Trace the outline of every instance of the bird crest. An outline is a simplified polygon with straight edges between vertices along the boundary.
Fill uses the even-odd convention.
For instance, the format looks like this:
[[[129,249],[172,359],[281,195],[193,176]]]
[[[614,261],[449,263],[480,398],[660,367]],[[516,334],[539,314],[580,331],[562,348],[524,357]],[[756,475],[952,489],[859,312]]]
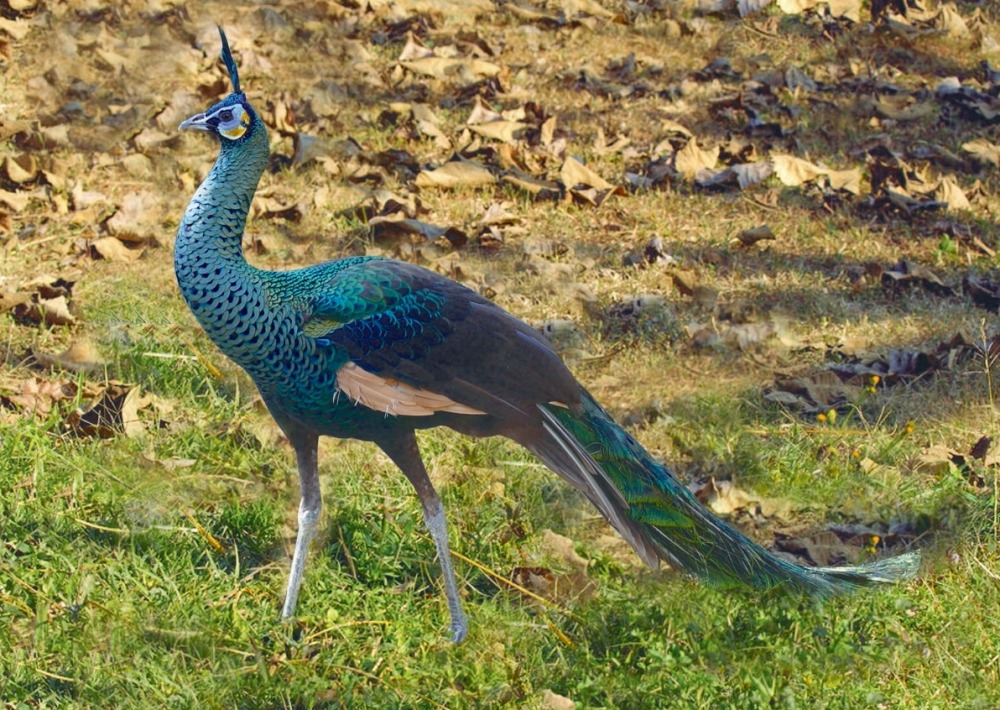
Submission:
[[[237,66],[224,31],[221,26],[218,26],[221,42],[221,57],[228,71],[233,88],[233,92],[239,94],[241,91]]]

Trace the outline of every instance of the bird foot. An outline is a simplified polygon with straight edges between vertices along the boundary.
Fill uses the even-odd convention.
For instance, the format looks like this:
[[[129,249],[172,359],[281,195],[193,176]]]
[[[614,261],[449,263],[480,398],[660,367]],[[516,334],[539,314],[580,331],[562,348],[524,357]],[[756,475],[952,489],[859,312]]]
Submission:
[[[452,643],[461,643],[466,637],[468,633],[468,625],[465,619],[460,620],[453,620],[450,626],[451,636]]]

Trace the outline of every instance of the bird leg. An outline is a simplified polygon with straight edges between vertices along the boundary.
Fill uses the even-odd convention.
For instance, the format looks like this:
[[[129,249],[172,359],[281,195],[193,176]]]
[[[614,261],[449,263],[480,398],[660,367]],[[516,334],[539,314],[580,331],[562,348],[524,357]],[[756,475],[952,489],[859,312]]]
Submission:
[[[380,446],[406,476],[416,491],[422,506],[425,523],[435,543],[444,584],[446,597],[451,618],[450,628],[453,642],[460,643],[468,634],[468,623],[462,608],[449,548],[447,524],[443,505],[429,478],[419,452],[415,436],[411,431],[403,434],[395,434],[393,440],[386,442],[378,442]]]
[[[318,437],[309,435],[292,441],[296,457],[300,483],[300,493],[301,497],[298,515],[298,529],[290,574],[284,603],[281,614],[283,620],[293,617],[303,577],[310,544],[315,536],[322,505],[318,469]]]

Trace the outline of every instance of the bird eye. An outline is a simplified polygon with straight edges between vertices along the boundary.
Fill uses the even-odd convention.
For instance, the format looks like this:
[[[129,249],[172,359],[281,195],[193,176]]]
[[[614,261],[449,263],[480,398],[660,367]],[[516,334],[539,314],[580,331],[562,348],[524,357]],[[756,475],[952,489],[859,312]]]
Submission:
[[[221,122],[226,123],[232,121],[233,117],[233,112],[227,109],[219,113],[218,116]]]

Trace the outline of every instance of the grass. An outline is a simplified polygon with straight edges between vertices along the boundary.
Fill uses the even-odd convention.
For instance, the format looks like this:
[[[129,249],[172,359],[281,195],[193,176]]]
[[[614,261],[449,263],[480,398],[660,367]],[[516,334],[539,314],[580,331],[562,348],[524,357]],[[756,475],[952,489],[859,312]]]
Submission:
[[[145,298],[135,277],[118,277],[114,298],[91,300],[87,320],[99,333],[126,316],[138,335],[107,343],[125,375],[184,405],[164,428],[133,439],[87,440],[64,434],[59,417],[23,422],[0,438],[0,578],[5,580],[0,601],[0,694],[11,706],[100,706],[113,696],[117,707],[254,707],[373,704],[381,706],[534,706],[547,688],[589,707],[724,707],[993,706],[997,701],[997,584],[991,571],[998,555],[990,498],[972,494],[957,470],[937,477],[898,472],[882,478],[866,476],[849,453],[856,447],[888,467],[919,450],[921,435],[904,436],[892,415],[868,422],[859,414],[820,429],[754,403],[750,395],[711,393],[679,399],[637,433],[647,443],[720,477],[736,476],[742,486],[817,506],[805,519],[901,515],[921,522],[933,542],[923,578],[897,588],[817,604],[714,591],[666,572],[645,572],[608,540],[608,530],[579,499],[512,445],[432,431],[422,437],[429,468],[442,487],[457,552],[501,573],[524,564],[565,565],[541,544],[546,527],[569,535],[592,564],[586,573],[593,592],[543,609],[470,565],[458,563],[473,633],[458,647],[445,640],[446,611],[417,504],[402,476],[368,445],[330,443],[322,454],[328,531],[313,553],[296,626],[277,622],[296,496],[289,451],[258,442],[248,425],[264,416],[246,405],[252,394],[240,375],[215,358],[225,377],[217,383],[198,362],[143,358],[141,352],[207,347],[176,301]],[[986,396],[979,382],[965,394]]]
[[[241,77],[256,105],[280,95],[308,96],[318,76],[344,87],[336,116],[298,118],[310,135],[356,138],[365,150],[409,150],[422,164],[447,160],[449,153],[377,118],[391,101],[418,91],[420,79],[391,79],[400,45],[371,39],[390,26],[377,12],[345,25],[278,8],[317,42],[276,41],[257,15],[225,3],[207,3],[171,17],[151,40],[164,59],[111,74],[85,42],[74,65],[65,68],[27,39],[3,75],[13,115],[32,105],[51,122],[37,76],[71,77],[88,120],[73,125],[90,143],[38,152],[68,171],[68,187],[42,189],[0,242],[0,288],[16,288],[44,271],[72,278],[77,326],[33,327],[0,312],[0,395],[37,376],[86,384],[112,379],[137,384],[148,397],[141,434],[100,439],[76,436],[64,422],[83,394],[42,416],[0,406],[0,705],[11,708],[548,707],[544,690],[567,696],[580,707],[985,708],[1000,706],[1000,556],[996,466],[920,463],[924,450],[941,443],[964,453],[981,436],[998,432],[996,367],[980,357],[957,368],[873,393],[834,420],[798,415],[765,401],[760,392],[775,376],[827,361],[821,343],[858,342],[868,350],[932,345],[961,331],[981,340],[997,332],[996,315],[917,290],[898,293],[848,278],[850,269],[907,258],[956,284],[965,273],[994,274],[1000,262],[926,222],[884,218],[855,208],[828,209],[812,194],[771,184],[750,193],[699,191],[684,183],[612,198],[600,208],[532,201],[512,188],[419,193],[429,221],[473,230],[480,215],[498,199],[520,219],[495,254],[468,246],[457,252],[465,280],[526,321],[573,320],[573,371],[605,406],[685,481],[712,478],[789,506],[789,520],[740,510],[735,521],[768,547],[780,536],[807,537],[833,523],[895,525],[926,559],[917,581],[822,602],[713,590],[669,571],[648,571],[585,501],[513,444],[434,431],[419,434],[425,462],[444,499],[471,633],[465,644],[450,644],[437,564],[411,487],[382,454],[362,443],[323,441],[321,451],[325,527],[311,555],[295,624],[278,622],[299,504],[294,461],[242,372],[224,359],[195,324],[176,291],[169,248],[154,248],[131,265],[91,260],[83,240],[102,235],[97,213],[57,208],[76,186],[118,198],[134,189],[155,190],[164,241],[168,243],[196,176],[203,175],[215,150],[190,135],[150,151],[157,174],[140,180],[119,166],[119,152],[136,153],[128,135],[96,149],[126,104],[154,114],[208,76],[189,40],[215,20],[243,31],[237,51],[258,53]],[[593,150],[597,127],[641,146],[659,143],[663,117],[682,119],[704,144],[725,143],[741,126],[711,111],[705,86],[678,103],[650,92],[620,100],[575,89],[576,69],[602,77],[609,62],[633,51],[644,80],[660,89],[724,54],[737,66],[768,53],[774,65],[814,68],[855,60],[904,86],[934,86],[939,75],[973,76],[985,54],[933,36],[907,44],[857,27],[833,37],[807,19],[784,17],[770,36],[730,17],[711,18],[706,29],[665,44],[666,18],[691,19],[670,8],[629,25],[538,30],[497,12],[479,27],[483,37],[502,38],[510,91],[494,99],[504,109],[535,101],[558,119],[569,150],[614,183],[646,159]],[[783,95],[796,110],[800,153],[842,168],[860,164],[856,146],[885,132],[901,146],[932,139],[955,153],[978,125],[919,122],[877,126],[846,103],[832,106]],[[248,231],[267,237],[270,251],[252,258],[262,268],[288,268],[350,253],[393,253],[393,247],[369,241],[363,220],[334,201],[294,222],[252,218]],[[722,310],[752,323],[780,317],[800,350],[770,339],[749,348],[695,346],[690,333],[723,321]],[[692,279],[720,294],[716,310],[677,293],[668,267],[624,268],[623,257],[659,235]],[[83,335],[93,340],[107,366],[95,375],[42,370],[32,365],[29,351],[58,352]],[[305,199],[344,180],[328,163],[265,174],[262,187]],[[980,173],[984,197],[971,214],[949,215],[998,250],[996,170]],[[76,18],[117,51],[150,32],[148,20],[125,14]],[[500,581],[519,568],[548,569],[557,589],[544,604]],[[633,325],[610,321],[611,305],[646,294],[665,296],[667,309]],[[336,52],[356,34],[370,44],[373,73],[390,79],[377,92]],[[459,135],[469,107],[451,103],[446,84],[431,84],[427,94],[449,136]],[[731,246],[739,230],[767,223],[779,238],[750,250]],[[551,240],[563,249],[541,261],[525,253],[527,240]],[[588,564],[582,571],[548,531],[566,536]],[[431,29],[428,44],[452,42],[451,25]],[[389,170],[384,186],[406,194],[411,188]],[[431,249],[410,256],[434,267]],[[13,139],[3,140],[5,155],[21,151]]]

